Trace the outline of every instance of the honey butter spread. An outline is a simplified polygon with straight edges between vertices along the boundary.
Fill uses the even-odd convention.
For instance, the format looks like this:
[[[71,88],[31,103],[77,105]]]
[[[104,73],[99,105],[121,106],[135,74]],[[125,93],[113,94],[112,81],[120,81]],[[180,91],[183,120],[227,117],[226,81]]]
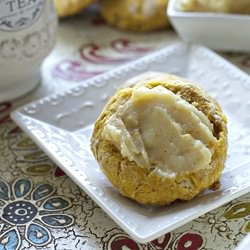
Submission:
[[[105,123],[102,136],[109,141],[119,149],[123,157],[135,162],[139,166],[156,169],[160,174],[171,175],[182,172],[189,172],[201,169],[209,168],[212,158],[214,146],[216,142],[216,138],[213,134],[213,126],[206,116],[194,106],[183,99],[178,95],[160,85],[151,88],[140,86],[133,88],[131,97],[110,116]]]
[[[189,11],[208,12],[231,13],[240,14],[249,14],[250,12],[250,0],[199,0],[178,0],[177,3],[177,9],[181,10],[182,11]]]

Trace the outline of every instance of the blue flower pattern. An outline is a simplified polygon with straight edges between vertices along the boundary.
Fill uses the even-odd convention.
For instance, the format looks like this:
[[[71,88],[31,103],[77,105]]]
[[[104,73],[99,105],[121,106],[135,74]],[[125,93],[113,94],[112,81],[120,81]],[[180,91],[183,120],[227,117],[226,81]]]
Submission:
[[[28,179],[18,179],[11,186],[2,180],[0,180],[0,226],[0,246],[0,250],[8,250],[19,249],[21,245],[21,239],[23,238],[31,244],[31,245],[39,247],[49,244],[52,238],[51,231],[47,228],[65,228],[70,226],[74,223],[74,219],[72,216],[61,213],[57,213],[67,210],[72,205],[69,199],[58,196],[54,196],[55,188],[49,184],[41,184],[33,189],[33,183]],[[7,230],[3,230],[6,226]]]

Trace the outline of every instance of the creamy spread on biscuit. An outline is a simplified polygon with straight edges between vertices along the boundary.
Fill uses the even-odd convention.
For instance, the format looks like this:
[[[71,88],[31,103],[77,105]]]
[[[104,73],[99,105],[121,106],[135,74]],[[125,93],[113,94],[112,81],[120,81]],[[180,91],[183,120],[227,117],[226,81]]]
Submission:
[[[103,135],[105,139],[111,141],[120,151],[123,157],[127,157],[131,161],[135,161],[138,165],[150,168],[155,168],[161,172],[169,174],[185,171],[191,171],[209,167],[213,152],[213,146],[216,140],[213,134],[213,126],[206,116],[200,111],[192,105],[177,95],[162,86],[158,86],[151,89],[144,86],[138,86],[133,89],[132,96],[125,104],[120,106],[115,113],[108,118],[104,126]]]

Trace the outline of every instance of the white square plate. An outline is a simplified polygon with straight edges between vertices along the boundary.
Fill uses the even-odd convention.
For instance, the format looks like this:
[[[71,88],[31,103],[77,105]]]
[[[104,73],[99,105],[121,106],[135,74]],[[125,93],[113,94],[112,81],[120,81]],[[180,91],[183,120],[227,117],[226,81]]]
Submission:
[[[129,234],[137,241],[143,243],[150,241],[219,206],[250,191],[250,170],[249,166],[250,138],[249,126],[250,122],[250,103],[249,99],[250,89],[250,80],[247,75],[208,49],[198,46],[190,46],[183,44],[178,44],[171,47],[161,50],[143,58],[91,79],[65,92],[50,96],[44,98],[20,108],[12,113],[12,117],[21,127],[38,145],[42,149],[111,217]],[[129,78],[149,70],[160,71],[174,73],[200,83],[206,90],[220,102],[229,120],[229,155],[225,170],[222,176],[222,185],[220,190],[214,192],[206,191],[196,198],[189,202],[177,202],[165,207],[155,208],[142,206],[120,195],[111,185],[100,170],[90,151],[90,137],[92,132],[93,124],[106,102],[108,97],[113,94],[119,85]]]
[[[202,12],[186,12],[178,10],[176,6],[177,6],[179,0],[169,0],[169,2],[167,10],[167,14],[169,17],[173,26],[183,41],[197,44],[201,44],[210,48],[218,50],[231,51],[250,51],[250,15],[216,13]]]

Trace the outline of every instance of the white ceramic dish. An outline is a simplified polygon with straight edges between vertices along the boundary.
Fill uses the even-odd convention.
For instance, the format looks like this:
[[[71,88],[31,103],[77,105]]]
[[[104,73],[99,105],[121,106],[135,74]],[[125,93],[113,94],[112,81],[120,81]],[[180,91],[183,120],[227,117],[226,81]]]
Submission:
[[[237,250],[248,250],[250,245],[250,234],[249,234],[246,236],[245,237],[236,249]]]
[[[250,90],[250,78],[234,66],[204,47],[178,44],[165,49],[91,79],[80,85],[65,92],[49,96],[20,108],[12,113],[12,117],[21,127],[72,179],[109,215],[130,235],[139,242],[148,242],[229,201],[250,191],[250,170],[249,166],[250,134],[249,126],[250,120],[249,110],[250,106],[249,96]],[[215,192],[205,192],[190,202],[176,203],[160,208],[144,207],[121,196],[111,185],[100,170],[90,151],[90,137],[94,122],[111,94],[113,94],[117,87],[127,79],[148,70],[160,71],[174,73],[188,78],[194,81],[200,82],[209,93],[218,99],[229,118],[229,155],[225,170],[222,177],[222,186],[220,190]]]
[[[176,8],[176,4],[178,0],[169,0],[169,2],[167,10],[167,14],[169,17],[173,26],[183,41],[190,43],[201,44],[210,48],[213,49],[225,51],[250,51],[250,15],[245,15],[214,13],[184,12],[180,11]]]

